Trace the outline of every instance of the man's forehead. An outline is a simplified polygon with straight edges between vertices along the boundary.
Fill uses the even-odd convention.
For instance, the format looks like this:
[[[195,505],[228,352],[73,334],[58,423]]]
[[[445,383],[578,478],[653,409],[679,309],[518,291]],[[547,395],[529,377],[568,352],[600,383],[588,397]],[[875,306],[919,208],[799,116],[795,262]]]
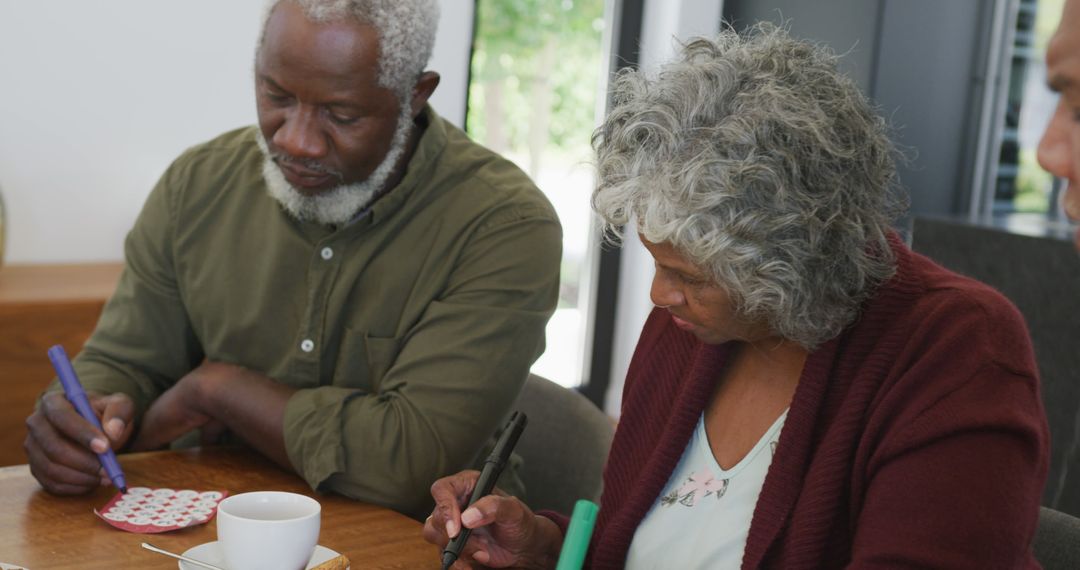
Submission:
[[[262,73],[290,71],[325,82],[339,81],[346,90],[361,85],[378,85],[378,32],[374,27],[351,20],[312,21],[294,2],[281,2],[270,16],[256,62],[257,69]]]

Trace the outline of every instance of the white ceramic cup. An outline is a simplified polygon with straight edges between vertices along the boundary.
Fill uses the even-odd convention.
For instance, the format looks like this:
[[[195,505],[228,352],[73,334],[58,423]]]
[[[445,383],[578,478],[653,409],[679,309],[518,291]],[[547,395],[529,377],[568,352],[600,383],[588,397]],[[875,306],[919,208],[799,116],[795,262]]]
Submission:
[[[219,502],[216,520],[219,546],[228,570],[301,570],[305,568],[317,545],[320,528],[321,505],[315,499],[295,493],[268,491],[259,491],[230,496]]]

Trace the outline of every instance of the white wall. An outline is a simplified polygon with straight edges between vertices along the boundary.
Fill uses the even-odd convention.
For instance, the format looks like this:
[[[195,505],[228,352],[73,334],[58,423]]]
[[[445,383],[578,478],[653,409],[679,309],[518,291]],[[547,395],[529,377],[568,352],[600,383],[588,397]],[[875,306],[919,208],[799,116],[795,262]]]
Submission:
[[[0,0],[0,188],[7,206],[8,231],[6,263],[83,262],[121,260],[123,239],[156,179],[181,151],[220,133],[255,121],[251,68],[264,0],[186,0],[182,2],[148,2],[144,0],[54,1]],[[436,110],[460,124],[463,119],[473,0],[442,0],[442,20],[431,66],[444,77],[433,101]]]

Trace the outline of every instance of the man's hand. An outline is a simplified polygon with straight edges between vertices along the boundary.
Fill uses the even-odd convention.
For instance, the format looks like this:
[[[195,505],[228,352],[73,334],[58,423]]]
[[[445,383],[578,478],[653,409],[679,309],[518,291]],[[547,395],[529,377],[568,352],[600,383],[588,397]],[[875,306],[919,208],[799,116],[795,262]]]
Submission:
[[[210,394],[231,375],[235,375],[241,369],[220,363],[205,362],[181,379],[151,404],[140,424],[139,434],[132,446],[133,452],[163,448],[176,439],[196,429],[202,429],[201,444],[211,444],[227,429],[224,423],[215,418]]]
[[[121,393],[104,396],[88,394],[89,401],[104,427],[104,433],[82,418],[61,392],[44,395],[40,406],[27,420],[28,435],[24,442],[24,449],[28,457],[31,472],[45,490],[53,494],[70,495],[88,493],[99,486],[111,484],[95,454],[104,452],[110,447],[117,449],[125,445],[132,433],[134,405],[130,397]]]
[[[141,421],[138,435],[132,447],[133,450],[158,449],[193,430],[202,429],[202,444],[213,443],[216,438],[227,429],[277,463],[292,470],[284,448],[283,421],[285,405],[294,390],[258,373],[235,365],[206,361],[185,376],[152,403]]]
[[[496,489],[495,494],[483,497],[462,512],[460,508],[466,504],[476,484],[480,472],[469,470],[437,480],[430,489],[436,504],[431,516],[426,520],[423,532],[424,539],[438,546],[441,551],[451,539],[460,533],[462,526],[474,529],[459,558],[451,568],[457,570],[492,567],[539,568],[554,568],[558,557],[562,539],[561,533],[552,520],[536,515],[521,501]]]

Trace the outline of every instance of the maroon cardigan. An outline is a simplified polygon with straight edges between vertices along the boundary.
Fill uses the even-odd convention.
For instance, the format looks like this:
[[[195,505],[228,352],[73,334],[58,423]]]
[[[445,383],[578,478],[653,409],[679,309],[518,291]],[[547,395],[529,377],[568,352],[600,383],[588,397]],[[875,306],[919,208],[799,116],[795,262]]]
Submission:
[[[994,290],[942,268],[893,239],[899,270],[864,306],[859,320],[808,357],[752,520],[742,568],[936,567],[985,569],[1039,567],[1029,550],[1048,467],[1049,438],[1032,349],[1024,322],[1012,304]],[[626,378],[622,414],[604,475],[604,492],[589,559],[591,569],[622,568],[636,528],[657,498],[679,460],[714,387],[728,347],[704,344],[673,325],[666,310],[654,309],[644,328]]]

